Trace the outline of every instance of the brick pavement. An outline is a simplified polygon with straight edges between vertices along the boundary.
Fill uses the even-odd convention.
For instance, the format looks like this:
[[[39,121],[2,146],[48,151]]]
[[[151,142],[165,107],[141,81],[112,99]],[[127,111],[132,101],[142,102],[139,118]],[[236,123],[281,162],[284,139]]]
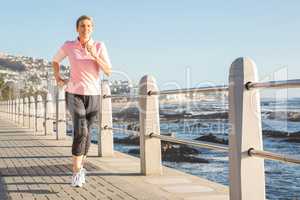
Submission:
[[[114,157],[107,157],[101,158],[97,156],[97,147],[95,144],[91,145],[91,149],[88,160],[85,166],[88,172],[87,177],[87,183],[81,188],[75,188],[70,186],[71,174],[71,139],[61,140],[56,140],[54,135],[49,136],[45,136],[40,133],[34,134],[31,130],[19,127],[10,121],[0,117],[0,200],[31,199],[60,199],[69,200],[82,199],[89,200],[96,199],[107,200],[105,199],[116,200],[151,199],[155,200],[172,199],[184,199],[189,200],[204,199],[219,200],[228,199],[228,189],[224,186],[190,175],[171,169],[164,167],[164,176],[142,176],[139,172],[139,159],[117,152]],[[175,190],[179,186],[199,189],[189,191]]]

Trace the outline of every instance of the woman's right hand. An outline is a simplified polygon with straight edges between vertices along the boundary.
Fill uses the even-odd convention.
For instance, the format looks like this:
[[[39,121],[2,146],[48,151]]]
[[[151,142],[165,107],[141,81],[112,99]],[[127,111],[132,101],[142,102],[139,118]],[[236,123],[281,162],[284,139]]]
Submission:
[[[56,82],[59,87],[62,87],[68,83],[68,80],[65,80],[57,76],[56,78]]]

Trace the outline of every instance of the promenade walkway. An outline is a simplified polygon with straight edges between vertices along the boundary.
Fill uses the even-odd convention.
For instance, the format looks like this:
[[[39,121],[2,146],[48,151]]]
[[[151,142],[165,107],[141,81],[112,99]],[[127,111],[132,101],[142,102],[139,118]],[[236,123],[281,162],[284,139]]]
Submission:
[[[140,174],[140,163],[139,159],[116,151],[114,157],[97,157],[97,146],[92,144],[86,167],[88,171],[87,178],[87,183],[81,188],[74,188],[70,186],[71,170],[71,156],[70,152],[71,142],[71,137],[63,140],[56,140],[54,135],[46,136],[39,133],[35,134],[32,130],[20,127],[8,120],[0,117],[0,199],[39,199],[61,199],[65,200],[72,199],[86,199],[90,200],[95,199],[127,200],[140,199],[162,200],[166,199],[173,200],[222,200],[229,199],[228,194],[228,188],[219,184],[169,168],[163,167],[163,176],[144,176]]]

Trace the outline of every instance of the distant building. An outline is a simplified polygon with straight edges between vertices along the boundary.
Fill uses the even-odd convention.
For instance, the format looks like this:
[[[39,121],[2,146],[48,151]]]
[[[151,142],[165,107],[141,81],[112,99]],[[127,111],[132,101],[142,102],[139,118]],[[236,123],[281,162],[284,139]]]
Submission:
[[[113,94],[135,94],[136,90],[136,87],[129,81],[115,80],[109,83],[112,95]]]

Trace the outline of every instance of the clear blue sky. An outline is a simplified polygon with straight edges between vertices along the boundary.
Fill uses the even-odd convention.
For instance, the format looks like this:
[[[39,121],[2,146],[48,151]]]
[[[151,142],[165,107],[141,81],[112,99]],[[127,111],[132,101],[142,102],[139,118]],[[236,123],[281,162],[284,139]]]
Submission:
[[[181,87],[194,86],[202,82],[227,83],[229,66],[234,59],[240,56],[250,56],[256,61],[261,79],[273,79],[274,75],[285,78],[285,74],[278,74],[277,71],[285,67],[288,78],[300,78],[300,1],[296,0],[283,1],[279,0],[226,1],[220,0],[203,1],[197,0],[178,1],[174,0],[156,0],[146,1],[142,0],[112,1],[96,0],[92,1],[58,0],[45,1],[37,0],[30,0],[24,1],[10,0],[1,2],[0,20],[1,24],[0,39],[0,51],[15,54],[19,54],[43,58],[50,60],[61,44],[66,40],[74,39],[76,37],[75,22],[79,15],[86,14],[92,16],[95,21],[94,39],[104,41],[108,49],[114,69],[127,74],[130,79],[137,81],[145,74],[151,74],[155,76],[158,82],[166,88],[173,82],[177,82]],[[186,70],[191,80],[187,83]]]

